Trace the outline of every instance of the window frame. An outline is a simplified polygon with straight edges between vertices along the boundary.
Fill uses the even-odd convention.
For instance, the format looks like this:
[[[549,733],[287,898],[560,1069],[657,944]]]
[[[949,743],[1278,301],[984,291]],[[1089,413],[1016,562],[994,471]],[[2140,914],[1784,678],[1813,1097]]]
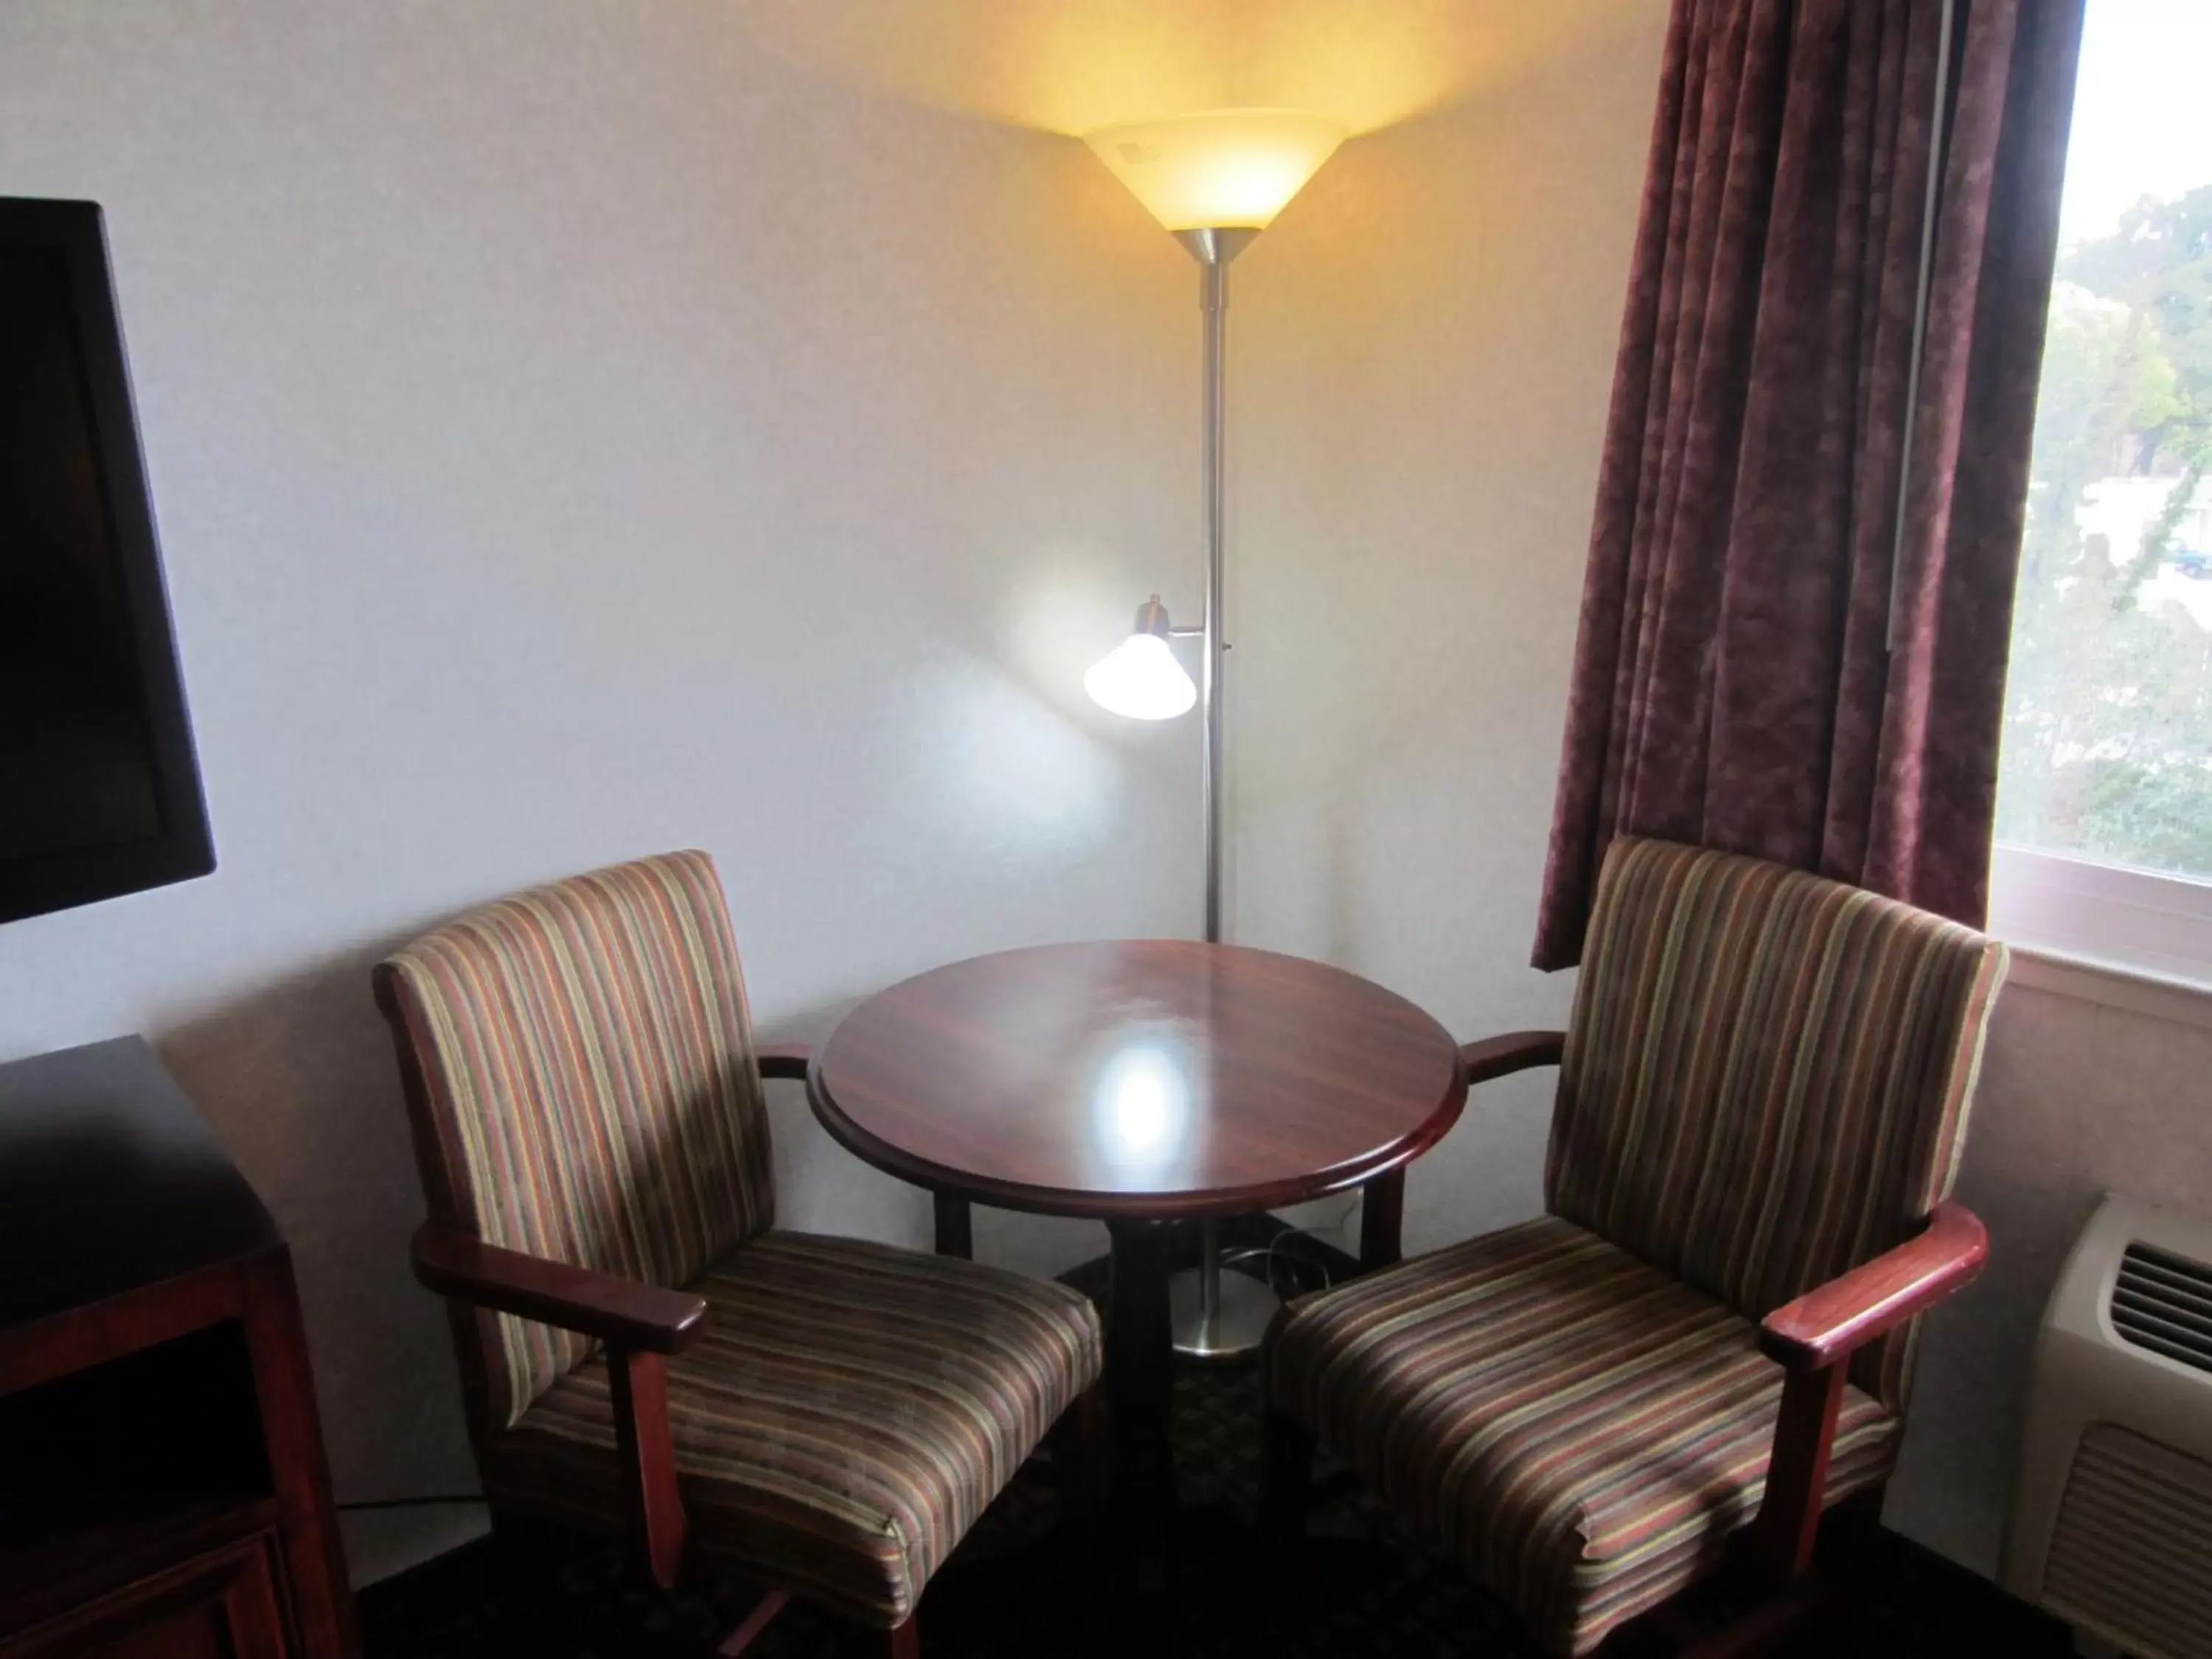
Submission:
[[[2014,946],[2052,961],[2143,978],[2197,993],[2212,991],[2212,882],[2000,842],[1992,851],[1987,932]]]
[[[2081,853],[1997,839],[1991,850],[1985,931],[2015,949],[2015,975],[2046,989],[2212,1027],[2212,876],[2146,869]],[[2204,527],[2212,492],[2212,472],[2206,473],[2175,525],[2177,547]],[[2045,332],[2050,328],[2059,292],[2054,271],[2052,309],[2045,313]],[[2069,131],[2065,168],[2071,174],[2075,132]],[[2003,714],[2009,720],[2013,687],[2007,684]],[[1924,290],[1930,251],[1923,246],[1922,278]],[[1944,0],[1947,34],[1953,0]],[[2082,501],[2063,509],[2079,514]],[[2038,407],[2038,439],[2044,411]]]

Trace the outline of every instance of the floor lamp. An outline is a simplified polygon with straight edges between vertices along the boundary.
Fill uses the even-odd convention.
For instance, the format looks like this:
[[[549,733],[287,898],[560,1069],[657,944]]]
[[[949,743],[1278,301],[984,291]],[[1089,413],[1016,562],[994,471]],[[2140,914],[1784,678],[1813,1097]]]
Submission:
[[[1091,149],[1199,263],[1204,336],[1202,397],[1206,581],[1200,626],[1176,628],[1157,592],[1139,608],[1132,635],[1085,674],[1085,690],[1103,707],[1129,718],[1177,718],[1195,705],[1201,710],[1200,775],[1204,855],[1204,938],[1222,939],[1222,702],[1224,557],[1224,337],[1228,267],[1330,156],[1346,135],[1343,127],[1319,115],[1287,109],[1221,110],[1105,129],[1085,137]],[[1237,1273],[1224,1279],[1217,1222],[1206,1223],[1200,1268],[1177,1276],[1171,1290],[1176,1351],[1203,1359],[1233,1359],[1255,1351],[1277,1303],[1268,1285]],[[1195,685],[1168,641],[1186,637],[1200,641],[1200,677]]]

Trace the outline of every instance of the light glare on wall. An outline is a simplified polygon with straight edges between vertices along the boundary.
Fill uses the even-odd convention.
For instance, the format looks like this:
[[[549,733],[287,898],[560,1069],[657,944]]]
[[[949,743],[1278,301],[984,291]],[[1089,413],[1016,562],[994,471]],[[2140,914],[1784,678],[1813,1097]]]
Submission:
[[[1263,229],[1335,150],[1346,134],[1344,126],[1323,116],[1290,109],[1243,109],[1218,111],[1109,127],[1085,135],[1088,145],[1164,228],[1172,232],[1222,228]]]

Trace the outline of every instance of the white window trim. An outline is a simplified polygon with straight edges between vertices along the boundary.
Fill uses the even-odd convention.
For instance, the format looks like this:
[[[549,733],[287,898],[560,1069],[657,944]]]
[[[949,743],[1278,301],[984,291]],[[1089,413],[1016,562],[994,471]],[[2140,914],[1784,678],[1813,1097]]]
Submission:
[[[2014,982],[2186,1023],[2212,1026],[2212,883],[1999,843],[1993,853],[1988,931],[2015,948]]]

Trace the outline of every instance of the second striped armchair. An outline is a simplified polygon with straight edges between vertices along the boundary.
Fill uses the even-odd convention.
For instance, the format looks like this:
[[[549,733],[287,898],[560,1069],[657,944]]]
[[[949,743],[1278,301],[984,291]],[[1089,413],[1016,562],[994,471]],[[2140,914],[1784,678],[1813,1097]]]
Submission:
[[[1497,1038],[1463,1051],[1474,1083],[1538,1065],[1559,1066],[1541,1217],[1289,1304],[1266,1347],[1268,1424],[1262,1510],[1280,1603],[1295,1600],[1308,1467],[1316,1443],[1343,1459],[1415,1535],[1456,1560],[1516,1610],[1540,1646],[1571,1659],[1734,1559],[1765,1583],[1771,1610],[1798,1601],[1824,1510],[1876,1505],[1898,1452],[1919,1312],[1975,1275],[1985,1249],[1981,1224],[1949,1200],[2004,949],[1969,929],[1855,888],[1748,858],[1649,840],[1620,840],[1603,867],[1569,1030]]]

